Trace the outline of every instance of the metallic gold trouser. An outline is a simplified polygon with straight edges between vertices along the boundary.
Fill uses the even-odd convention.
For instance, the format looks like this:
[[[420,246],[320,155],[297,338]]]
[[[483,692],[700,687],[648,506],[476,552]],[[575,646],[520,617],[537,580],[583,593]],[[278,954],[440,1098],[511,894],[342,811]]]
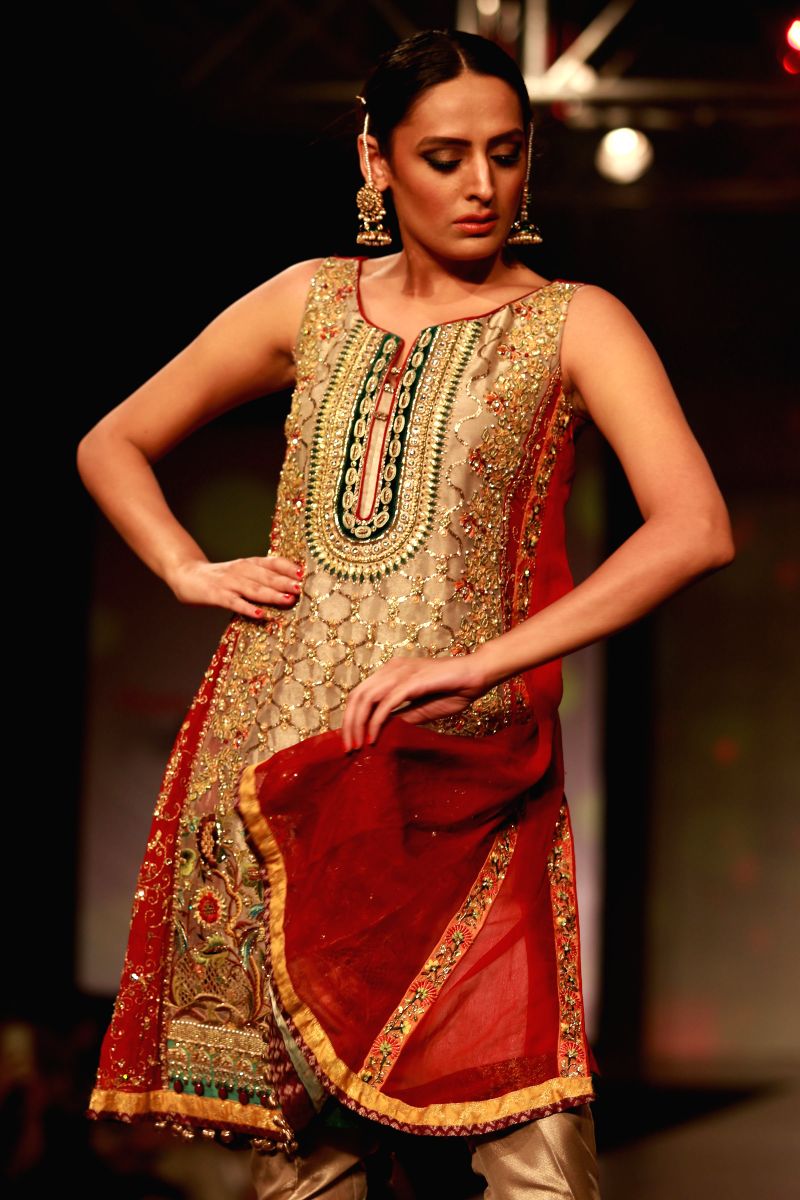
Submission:
[[[600,1200],[593,1113],[588,1103],[496,1133],[467,1139],[474,1171],[486,1179],[485,1200]],[[252,1178],[258,1200],[368,1200],[365,1158],[380,1149],[379,1134],[372,1123],[365,1123],[364,1129],[313,1128],[301,1145],[301,1152],[291,1160],[284,1154],[252,1156]]]

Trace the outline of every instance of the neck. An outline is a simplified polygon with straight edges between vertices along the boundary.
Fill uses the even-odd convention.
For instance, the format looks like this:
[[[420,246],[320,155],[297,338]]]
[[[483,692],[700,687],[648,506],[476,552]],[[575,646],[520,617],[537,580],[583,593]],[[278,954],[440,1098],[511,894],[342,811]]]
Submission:
[[[383,268],[372,273],[391,281],[405,298],[416,301],[433,301],[444,304],[451,301],[455,303],[494,283],[508,282],[517,264],[508,262],[502,248],[488,256],[466,260],[440,256],[415,242],[404,240],[403,249]]]

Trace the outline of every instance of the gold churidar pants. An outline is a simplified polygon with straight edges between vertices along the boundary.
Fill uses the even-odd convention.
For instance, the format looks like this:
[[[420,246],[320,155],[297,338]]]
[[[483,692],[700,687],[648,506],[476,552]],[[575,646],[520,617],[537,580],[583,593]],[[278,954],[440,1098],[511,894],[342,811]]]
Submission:
[[[589,1103],[495,1133],[467,1139],[473,1170],[486,1180],[484,1200],[597,1200],[600,1196],[593,1115]],[[301,1152],[291,1160],[284,1154],[252,1156],[252,1178],[258,1200],[369,1200],[365,1159],[380,1152],[380,1133],[372,1122],[366,1122],[363,1129],[310,1128],[301,1145]],[[381,1191],[383,1196],[396,1195],[403,1200],[410,1194],[404,1189],[396,1193]],[[447,1200],[446,1185],[442,1180],[441,1200]]]

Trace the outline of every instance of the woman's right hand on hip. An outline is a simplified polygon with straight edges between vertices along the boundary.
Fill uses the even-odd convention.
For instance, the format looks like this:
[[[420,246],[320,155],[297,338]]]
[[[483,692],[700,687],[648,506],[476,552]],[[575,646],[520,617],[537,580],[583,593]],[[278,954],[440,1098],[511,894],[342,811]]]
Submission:
[[[169,574],[168,583],[177,599],[185,604],[219,606],[256,619],[264,616],[263,605],[285,608],[291,607],[302,589],[303,565],[280,555],[240,558],[224,562],[191,561],[180,564]]]

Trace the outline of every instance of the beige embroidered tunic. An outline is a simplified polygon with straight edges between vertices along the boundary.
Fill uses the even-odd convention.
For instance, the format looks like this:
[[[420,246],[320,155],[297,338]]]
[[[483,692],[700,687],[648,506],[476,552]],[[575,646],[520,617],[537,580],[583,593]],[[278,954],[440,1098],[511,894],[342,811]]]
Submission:
[[[408,347],[397,334],[369,322],[359,301],[360,258],[329,257],[321,263],[311,283],[295,350],[296,382],[285,426],[286,445],[269,551],[305,564],[303,591],[290,609],[267,608],[263,622],[236,616],[227,627],[169,759],[134,903],[128,952],[89,1113],[131,1119],[149,1114],[177,1126],[243,1132],[285,1145],[291,1140],[276,1097],[269,1047],[277,1027],[310,1096],[319,1103],[320,1082],[299,1051],[265,971],[264,875],[235,806],[243,771],[306,739],[340,728],[349,691],[396,655],[444,656],[466,653],[537,611],[572,586],[563,546],[563,510],[572,478],[573,431],[582,420],[560,388],[559,351],[570,299],[580,284],[559,280],[481,315],[426,327]],[[551,913],[560,926],[561,1065],[524,1111],[579,1102],[591,1095],[591,1055],[583,1027],[575,901],[568,814],[564,803],[552,839],[564,871]],[[462,737],[484,737],[524,721],[556,722],[562,686],[559,659],[492,688],[460,714],[430,723],[429,729]],[[476,1109],[453,1126],[489,1127]]]

